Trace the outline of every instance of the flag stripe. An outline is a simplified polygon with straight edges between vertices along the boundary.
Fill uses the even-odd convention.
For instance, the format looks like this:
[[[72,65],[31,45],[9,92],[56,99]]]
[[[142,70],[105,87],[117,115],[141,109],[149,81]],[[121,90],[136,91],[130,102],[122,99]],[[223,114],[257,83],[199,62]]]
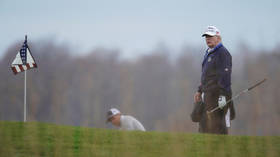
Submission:
[[[22,72],[26,70],[33,69],[31,68],[35,68],[38,66],[35,64],[32,65],[35,67],[30,67],[30,64],[26,64],[26,66],[24,65],[14,65],[11,67],[13,72],[15,73],[13,74],[16,74],[20,72]]]
[[[26,65],[21,66],[23,67],[24,71],[27,70],[28,70]]]
[[[17,72],[21,72],[20,68],[18,67],[20,66],[15,66]]]
[[[20,69],[20,71],[24,71],[23,66],[24,65],[18,65]]]
[[[12,72],[13,70],[14,74],[17,74],[17,71],[15,67],[12,67]]]

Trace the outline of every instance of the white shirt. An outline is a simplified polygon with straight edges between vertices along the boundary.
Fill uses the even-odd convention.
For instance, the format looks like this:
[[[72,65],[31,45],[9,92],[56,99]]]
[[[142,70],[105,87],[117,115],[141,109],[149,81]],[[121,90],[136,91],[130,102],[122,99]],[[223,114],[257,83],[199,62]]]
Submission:
[[[145,131],[145,128],[143,126],[138,120],[131,116],[127,115],[121,115],[120,120],[120,124],[121,128],[119,129],[124,130],[134,130]]]

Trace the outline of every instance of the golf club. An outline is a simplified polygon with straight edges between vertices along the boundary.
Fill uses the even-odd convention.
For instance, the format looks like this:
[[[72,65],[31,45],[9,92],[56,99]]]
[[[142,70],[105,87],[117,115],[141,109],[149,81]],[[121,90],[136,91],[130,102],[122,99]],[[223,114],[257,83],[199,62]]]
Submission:
[[[226,105],[221,108],[221,109],[227,105],[228,105],[228,103],[234,100],[240,96],[241,94],[246,93],[254,88],[258,86],[267,80],[265,79],[267,78],[263,79],[263,80],[248,88],[242,91],[226,102]],[[219,109],[221,107],[218,106],[213,109],[209,111],[207,111],[207,114],[211,113]]]

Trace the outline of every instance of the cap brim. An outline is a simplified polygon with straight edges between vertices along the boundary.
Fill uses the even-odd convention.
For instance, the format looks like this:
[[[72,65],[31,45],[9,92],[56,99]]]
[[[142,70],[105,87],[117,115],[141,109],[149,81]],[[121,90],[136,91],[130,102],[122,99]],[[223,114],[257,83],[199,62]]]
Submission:
[[[215,35],[208,33],[204,33],[202,36],[202,37],[207,36],[212,36],[210,37],[214,36],[215,36]]]

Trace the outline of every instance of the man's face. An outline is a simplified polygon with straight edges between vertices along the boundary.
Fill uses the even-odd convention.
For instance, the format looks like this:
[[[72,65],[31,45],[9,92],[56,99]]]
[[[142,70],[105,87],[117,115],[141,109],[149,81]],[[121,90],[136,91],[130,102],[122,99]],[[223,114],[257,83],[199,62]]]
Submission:
[[[205,36],[206,44],[207,44],[209,48],[214,48],[219,42],[219,40],[217,36],[211,36],[207,35]]]
[[[114,125],[116,126],[120,126],[120,114],[118,114],[116,115],[112,117],[111,117],[109,121]]]

